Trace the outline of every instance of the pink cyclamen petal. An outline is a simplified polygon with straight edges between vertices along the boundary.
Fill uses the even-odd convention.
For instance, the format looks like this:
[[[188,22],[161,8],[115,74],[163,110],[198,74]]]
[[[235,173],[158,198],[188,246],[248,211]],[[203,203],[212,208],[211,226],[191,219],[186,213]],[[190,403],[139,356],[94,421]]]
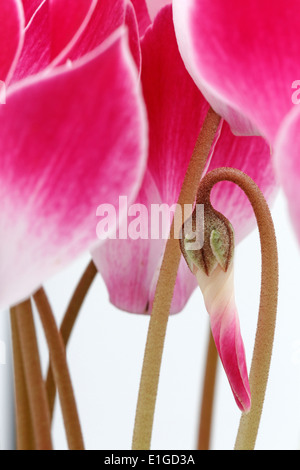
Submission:
[[[88,23],[97,4],[97,0],[70,0],[49,0],[50,29],[51,35],[51,56],[54,60],[66,47],[70,48],[78,39],[83,32]]]
[[[50,276],[97,242],[96,229],[97,224],[96,211],[99,204],[108,203],[117,207],[119,193],[127,195],[130,201],[136,196],[144,172],[147,135],[144,109],[138,84],[138,78],[128,47],[126,31],[122,28],[104,44],[71,68],[63,66],[48,76],[36,76],[18,83],[10,88],[5,106],[0,107],[0,145],[1,157],[0,212],[1,254],[0,275],[0,306],[4,307],[27,296]]]
[[[8,84],[19,56],[23,44],[25,20],[21,0],[7,0],[1,2],[0,11],[0,25],[1,23],[0,32],[0,80]]]
[[[282,119],[292,107],[292,83],[300,77],[300,64],[299,60],[300,48],[298,39],[300,7],[299,2],[291,2],[288,9],[284,0],[273,2],[266,0],[249,0],[240,2],[219,0],[212,2],[208,0],[174,0],[174,19],[178,38],[186,65],[191,69],[198,82],[203,84],[211,94],[220,100],[226,106],[231,106],[249,119],[260,132],[273,144]],[[225,117],[231,125],[230,114],[225,113]]]
[[[113,2],[109,0],[101,0],[103,1],[98,1],[88,22],[84,30],[81,35],[72,46],[68,48],[65,55],[60,59],[64,62],[67,58],[73,61],[81,57],[85,54],[91,51],[98,46],[114,32],[118,28],[124,24],[126,7],[125,0],[116,0]]]
[[[291,218],[299,241],[300,243],[300,194],[299,190],[300,184],[300,162],[299,158],[300,154],[300,142],[299,138],[300,122],[300,107],[296,106],[289,114],[284,121],[278,135],[275,145],[275,163],[280,181],[287,197],[288,201]]]
[[[107,286],[110,302],[118,308],[131,313],[149,313],[150,308],[149,297],[149,290],[153,281],[153,276],[159,264],[164,248],[164,241],[160,239],[151,240],[151,221],[149,217],[151,209],[151,204],[160,204],[161,199],[157,188],[149,171],[146,171],[143,183],[134,204],[128,207],[129,216],[127,221],[124,221],[116,235],[116,239],[108,240],[102,245],[95,248],[92,252],[93,259]],[[141,231],[141,238],[134,239],[133,237],[137,231]],[[139,228],[136,224],[140,224]]]
[[[212,333],[223,366],[226,373],[236,401],[240,409],[244,412],[249,411],[251,406],[251,397],[247,369],[246,359],[244,347],[240,331],[240,327],[234,297],[233,263],[232,262],[226,274],[218,265],[213,273],[209,276],[199,271],[197,273],[198,282],[203,294],[207,310],[209,314]]]

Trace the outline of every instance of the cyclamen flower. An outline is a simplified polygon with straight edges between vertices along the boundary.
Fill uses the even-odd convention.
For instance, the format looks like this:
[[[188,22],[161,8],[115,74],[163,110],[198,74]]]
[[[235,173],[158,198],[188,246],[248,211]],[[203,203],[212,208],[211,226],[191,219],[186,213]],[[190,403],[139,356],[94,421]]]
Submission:
[[[124,0],[110,1],[85,0],[77,1],[48,0],[41,2],[6,0],[0,6],[0,78],[6,85],[6,104],[0,106],[0,148],[1,158],[0,191],[0,286],[0,306],[5,307],[29,296],[48,278],[98,241],[96,235],[96,208],[103,201],[116,205],[120,193],[128,196],[130,200],[135,199],[145,168],[147,133],[147,125],[142,96],[140,91],[136,64],[139,60],[138,35],[133,7]]]
[[[264,136],[272,147],[277,178],[282,185],[288,199],[292,220],[300,241],[300,205],[299,190],[300,176],[299,153],[300,147],[299,136],[299,111],[297,107],[299,91],[300,68],[299,57],[300,52],[298,19],[300,12],[299,2],[290,2],[288,7],[283,0],[270,1],[250,0],[239,2],[232,0],[228,2],[203,0],[174,0],[174,20],[178,44],[185,64],[192,76],[211,104],[230,124],[236,130],[243,133],[256,132]]]
[[[148,114],[149,128],[149,144],[148,165],[140,191],[134,204],[143,204],[151,214],[151,204],[166,204],[170,207],[177,202],[179,193],[194,146],[208,110],[209,105],[193,82],[185,68],[179,53],[173,26],[171,6],[166,6],[155,18],[153,25],[149,27],[141,40],[142,58],[141,80]],[[135,313],[151,313],[155,289],[165,246],[165,240],[141,239],[120,239],[116,238],[93,250],[93,258],[107,286],[111,302],[120,309]],[[255,180],[269,200],[273,198],[276,188],[272,167],[269,147],[262,137],[237,137],[233,135],[227,123],[223,121],[216,136],[205,172],[224,166],[230,166],[243,170]],[[254,218],[250,204],[239,188],[230,183],[220,183],[212,191],[212,200],[215,208],[226,216],[234,227],[236,242],[240,241],[254,227]],[[197,285],[197,281],[182,258],[177,278],[171,311],[172,314],[181,311]],[[236,381],[236,367],[225,367],[229,379],[236,392],[248,388],[241,382],[247,378],[247,371],[238,377],[238,386]],[[242,354],[242,342],[239,330],[236,328],[236,336],[229,349],[233,364],[237,355]],[[225,344],[232,331],[224,335],[219,351],[222,358],[225,353]],[[249,400],[239,400],[239,406],[244,410],[249,408]],[[236,310],[232,309],[228,311],[230,321],[234,317],[238,326]],[[227,293],[230,297],[233,293],[231,284]],[[208,305],[209,314],[214,314]]]

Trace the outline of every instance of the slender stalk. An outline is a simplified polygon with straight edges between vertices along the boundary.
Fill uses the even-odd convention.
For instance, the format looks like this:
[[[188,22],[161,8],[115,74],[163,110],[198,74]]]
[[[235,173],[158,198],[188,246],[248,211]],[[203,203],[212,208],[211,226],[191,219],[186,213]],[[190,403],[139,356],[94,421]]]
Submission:
[[[249,379],[252,401],[250,413],[242,415],[235,445],[236,450],[254,450],[261,417],[264,400],[268,379],[274,339],[277,309],[278,293],[278,257],[275,231],[270,211],[263,195],[252,179],[240,171],[232,168],[213,169],[201,182],[197,198],[197,203],[203,203],[209,199],[211,188],[220,181],[230,181],[240,186],[247,196],[251,204],[255,214],[260,235],[262,268],[261,275],[260,303],[255,342]]]
[[[13,306],[10,311],[12,339],[14,371],[15,395],[16,417],[16,428],[17,450],[34,450],[35,446],[29,402],[26,385],[25,373],[19,335],[16,314],[16,310]]]
[[[61,325],[60,332],[65,348],[67,345],[75,323],[85,298],[90,287],[97,274],[97,269],[93,261],[91,261],[84,272],[73,294],[65,314]],[[51,364],[49,365],[46,382],[46,387],[49,405],[50,415],[52,419],[53,414],[56,392],[56,387]]]
[[[178,220],[178,215],[175,211],[174,219],[171,227],[170,236],[167,242],[156,290],[152,312],[150,319],[138,397],[132,446],[133,450],[146,450],[150,448],[153,423],[159,378],[163,350],[168,320],[181,254],[178,239],[174,238],[174,225]],[[198,138],[181,190],[177,206],[184,213],[184,205],[194,203],[198,186],[221,119],[211,108],[208,113]]]
[[[39,289],[33,297],[36,304],[45,334],[49,349],[51,365],[53,370],[54,377],[58,390],[67,438],[68,443],[70,450],[84,450],[83,440],[72,384],[67,363],[65,348],[46,295],[43,289]]]
[[[202,395],[202,401],[198,439],[198,450],[209,450],[210,446],[210,442],[212,422],[213,409],[215,390],[216,377],[218,361],[218,356],[214,340],[209,328],[209,335],[207,351],[205,372]]]
[[[17,352],[22,355],[28,397],[36,450],[52,450],[50,415],[49,412],[45,386],[41,370],[38,346],[36,338],[35,327],[32,312],[31,300],[27,300],[17,305],[13,311],[19,337],[21,349]],[[25,431],[23,422],[22,427],[22,447],[29,436],[24,438]],[[22,406],[23,413],[25,404],[23,401]],[[25,391],[22,388],[22,393]],[[26,420],[29,418],[26,415]],[[30,434],[30,427],[28,431]]]

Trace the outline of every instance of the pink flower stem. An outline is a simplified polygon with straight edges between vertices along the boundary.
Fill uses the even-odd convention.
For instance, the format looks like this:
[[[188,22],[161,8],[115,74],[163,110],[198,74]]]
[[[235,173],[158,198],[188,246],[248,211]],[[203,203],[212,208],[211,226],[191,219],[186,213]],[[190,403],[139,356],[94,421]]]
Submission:
[[[150,319],[141,378],[136,413],[132,447],[133,450],[148,450],[150,447],[157,392],[164,344],[168,320],[181,254],[178,239],[174,238],[174,221],[178,222],[178,215],[176,211],[170,232],[170,236],[167,242],[156,290],[152,312]],[[214,111],[210,109],[200,132],[179,196],[178,205],[184,214],[183,208],[185,204],[194,204],[198,186],[221,119]]]
[[[65,348],[67,345],[80,310],[90,287],[97,274],[97,268],[92,260],[88,265],[81,278],[73,294],[65,314],[60,328],[60,332]],[[49,365],[46,382],[46,387],[51,419],[53,414],[54,405],[56,393],[56,386],[51,365],[51,362]]]
[[[235,183],[244,191],[250,202],[255,214],[260,236],[262,264],[260,302],[256,335],[249,380],[251,392],[251,409],[249,413],[242,415],[235,445],[236,450],[254,450],[261,417],[268,379],[273,346],[276,321],[278,296],[278,258],[276,237],[271,214],[263,194],[253,180],[242,172],[232,168],[219,168],[206,175],[201,182],[197,197],[197,203],[202,204],[209,201],[210,193],[213,186],[220,181],[229,181]]]
[[[50,359],[55,381],[57,386],[69,448],[71,450],[84,450],[84,446],[80,423],[74,394],[70,375],[67,362],[65,348],[48,300],[44,290],[41,288],[33,295],[43,327],[48,345],[50,355]]]
[[[17,418],[17,425],[21,426],[18,430],[18,447],[31,447],[31,426],[28,413],[30,412],[32,426],[34,438],[34,450],[51,450],[52,448],[50,416],[49,412],[45,386],[42,374],[40,362],[34,322],[33,318],[31,300],[26,300],[15,307],[11,310],[13,321],[14,359],[18,359],[18,364],[15,364],[15,382],[17,386],[16,392],[17,402],[17,412],[21,413]],[[20,382],[20,374],[24,373],[26,384],[26,390],[24,384]],[[27,397],[30,411],[26,410]],[[27,389],[27,395],[24,395]],[[20,341],[18,345],[16,341]],[[26,431],[27,424],[29,426]]]

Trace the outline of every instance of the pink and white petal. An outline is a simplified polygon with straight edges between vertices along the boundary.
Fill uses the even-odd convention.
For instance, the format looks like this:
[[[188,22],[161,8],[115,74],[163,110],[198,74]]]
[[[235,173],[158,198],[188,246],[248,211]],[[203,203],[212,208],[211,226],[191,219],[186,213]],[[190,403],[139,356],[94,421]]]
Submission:
[[[35,13],[41,5],[41,4],[45,2],[45,0],[22,0],[23,7],[25,15],[25,19],[26,25],[29,23]]]
[[[20,0],[6,0],[5,2],[1,2],[0,11],[0,22],[1,26],[0,31],[0,80],[8,84],[12,75],[22,48],[24,37],[24,31],[25,21],[23,8]]]
[[[153,21],[155,17],[163,7],[172,3],[172,0],[146,0],[147,5],[151,20]]]
[[[126,12],[125,0],[116,0],[112,2],[111,0],[102,0],[97,2],[89,21],[81,35],[73,45],[67,49],[60,59],[62,63],[68,59],[72,61],[76,60],[97,47],[104,41],[118,28],[124,24],[125,20],[125,10]]]
[[[226,105],[239,112],[252,122],[256,129],[273,144],[281,122],[292,106],[292,84],[300,75],[300,66],[299,57],[300,49],[298,37],[300,6],[299,2],[292,2],[287,9],[285,0],[278,0],[271,4],[269,0],[260,0],[239,2],[218,0],[213,2],[209,0],[174,0],[174,20],[176,27],[177,36],[186,65],[200,84],[201,82],[210,93]],[[225,117],[231,124],[230,117],[227,113]]]
[[[224,118],[226,122],[230,123],[230,127],[233,133],[238,136],[257,136],[261,135],[259,130],[255,126],[252,122],[239,112],[235,110],[232,106],[225,104],[225,102],[218,98],[198,79],[196,74],[193,73],[191,68],[188,68],[189,71],[195,82],[205,98],[209,103],[214,110],[218,114]]]
[[[170,310],[170,314],[175,314],[179,313],[183,310],[192,294],[197,286],[197,282],[195,276],[191,272],[186,263],[183,257],[181,257],[177,276],[175,284],[174,292]],[[158,281],[163,255],[164,250],[163,250],[153,278],[149,295],[149,312],[153,311],[152,310],[155,295],[157,282]]]
[[[192,294],[197,286],[197,283],[195,277],[191,272],[187,265],[185,261],[182,256],[179,266],[178,273],[175,285],[174,293],[172,301],[170,313],[173,314],[179,313],[183,310]]]
[[[276,178],[272,155],[269,146],[262,137],[245,137],[237,137],[233,135],[228,124],[224,121],[219,139],[216,144],[214,151],[213,157],[208,168],[208,171],[221,167],[231,167],[239,169],[250,176],[260,188],[269,204],[272,204],[278,191],[279,183]],[[228,182],[220,182],[213,188],[211,200],[215,209],[225,215],[234,227],[235,237],[235,242],[238,243],[255,227],[255,217],[250,203],[241,189],[232,183]]]
[[[300,153],[300,143],[299,139],[300,131],[300,107],[296,106],[288,115],[283,122],[278,135],[275,145],[275,153],[274,157],[277,174],[284,191],[287,198],[291,219],[295,229],[299,243],[300,241],[300,195],[299,191],[300,183],[300,161],[299,157]]]
[[[132,5],[133,4],[135,11],[139,28],[139,34],[141,38],[144,34],[146,30],[151,23],[151,21],[148,10],[147,5],[145,0],[131,0]]]
[[[0,191],[0,231],[1,235],[0,296],[0,307],[17,302],[29,295],[48,278],[98,241],[96,234],[97,219],[96,211],[99,204],[106,203],[117,207],[119,194],[127,195],[131,202],[136,196],[144,173],[147,139],[145,112],[138,84],[138,77],[128,49],[126,30],[120,29],[109,41],[77,63],[72,69],[61,67],[47,77],[37,75],[10,87],[6,106],[0,107],[0,144],[2,164]]]
[[[133,206],[128,210],[132,215],[116,234],[116,239],[107,240],[104,244],[95,248],[92,252],[93,260],[104,280],[108,290],[110,302],[118,308],[131,313],[148,313],[152,310],[149,301],[149,292],[152,281],[164,249],[164,241],[160,239],[151,239],[151,204],[160,204],[160,196],[150,173],[146,171],[142,186]],[[134,239],[133,235],[138,235],[137,231],[141,231],[141,237]],[[136,230],[130,225],[137,223]],[[136,218],[133,213],[136,209]]]
[[[51,40],[51,56],[52,60],[55,59],[60,62],[57,56],[66,55],[66,51],[70,50],[80,37],[84,31],[89,22],[99,0],[76,0],[76,2],[73,0],[49,0],[49,16]]]
[[[199,89],[203,95],[210,104],[214,110],[228,122],[229,122],[232,130],[236,135],[259,135],[259,131],[255,127],[253,123],[240,112],[233,108],[233,106],[228,104],[202,76],[200,67],[197,61],[197,55],[193,41],[195,37],[186,29],[190,27],[191,20],[189,16],[192,5],[191,0],[187,0],[183,5],[175,1],[173,3],[173,15],[174,23],[178,46],[183,60],[188,71]]]
[[[209,314],[212,333],[220,358],[227,376],[237,404],[243,412],[249,411],[251,406],[251,398],[246,359],[245,352],[240,330],[239,320],[234,298],[233,262],[226,273],[218,265],[213,273],[209,276],[202,272],[198,271],[196,276],[204,297],[206,307]]]
[[[51,43],[49,17],[49,7],[48,2],[44,2],[40,7],[26,28],[23,48],[11,81],[12,84],[27,77],[38,73],[47,68],[51,61]]]

